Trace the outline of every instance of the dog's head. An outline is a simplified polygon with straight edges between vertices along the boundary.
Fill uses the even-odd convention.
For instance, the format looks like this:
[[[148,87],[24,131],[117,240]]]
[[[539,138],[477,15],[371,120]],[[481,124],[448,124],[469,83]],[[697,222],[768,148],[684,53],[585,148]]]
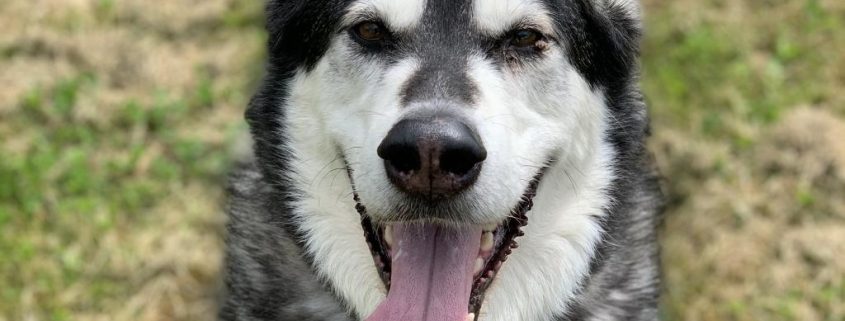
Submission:
[[[430,303],[445,306],[434,319],[457,320],[456,313],[478,313],[486,291],[520,235],[537,188],[544,175],[581,175],[600,159],[607,144],[607,132],[613,113],[608,106],[609,92],[620,91],[631,84],[636,54],[637,8],[631,1],[597,0],[402,0],[273,1],[269,4],[270,59],[268,80],[248,115],[257,140],[259,157],[268,175],[285,181],[276,164],[293,161],[294,183],[306,194],[326,193],[326,189],[352,192],[365,222],[364,228],[384,281],[392,290],[370,320],[397,320],[410,310],[425,314],[438,310],[421,303],[399,302],[421,297],[417,288],[444,289],[441,297],[429,293],[432,299],[467,301]],[[340,164],[350,177],[344,188],[313,186],[325,169]],[[292,137],[281,136],[282,129],[294,132]],[[453,248],[448,254],[437,245]],[[427,271],[428,277],[412,276]]]

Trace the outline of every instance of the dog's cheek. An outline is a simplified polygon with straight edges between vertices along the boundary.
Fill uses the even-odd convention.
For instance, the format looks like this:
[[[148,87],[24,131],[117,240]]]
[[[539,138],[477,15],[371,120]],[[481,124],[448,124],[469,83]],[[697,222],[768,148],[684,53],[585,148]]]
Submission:
[[[477,207],[485,217],[478,219],[488,221],[502,219],[519,200],[522,192],[527,185],[527,178],[533,175],[530,157],[525,154],[526,143],[523,138],[526,132],[526,126],[530,124],[523,119],[525,110],[525,97],[516,91],[515,84],[507,79],[501,70],[495,67],[493,62],[480,57],[470,57],[468,75],[478,89],[477,103],[468,112],[488,152],[488,157],[483,165],[481,175],[472,190]]]
[[[526,66],[518,73],[513,74],[515,85],[525,94],[528,110],[518,114],[523,115],[541,115],[532,119],[526,119],[527,129],[521,143],[533,146],[544,146],[546,157],[551,153],[553,157],[567,162],[579,162],[592,153],[591,148],[598,145],[605,128],[607,108],[602,90],[591,86],[583,76],[569,62],[560,46],[555,46],[548,52],[546,57]],[[529,149],[527,153],[536,152],[536,149]]]
[[[321,91],[316,98],[319,102],[317,106],[321,115],[325,121],[325,130],[331,133],[335,141],[340,149],[355,148],[363,148],[368,134],[374,130],[370,126],[377,126],[384,122],[376,117],[390,112],[391,101],[384,93],[390,89],[383,86],[387,68],[383,62],[365,57],[355,52],[348,40],[340,37],[335,40],[324,61],[316,68],[315,72],[319,72]]]
[[[418,68],[418,60],[410,56],[390,64],[379,61],[360,61],[361,57],[352,58],[339,55],[332,63],[336,64],[345,63],[356,65],[339,68],[346,73],[341,77],[336,77],[333,82],[325,86],[330,90],[345,88],[339,99],[327,94],[325,100],[336,101],[340,104],[327,111],[330,115],[327,127],[353,172],[357,190],[362,202],[367,205],[371,215],[378,216],[391,207],[385,201],[397,197],[386,197],[393,190],[385,172],[383,162],[377,154],[377,148],[390,129],[402,116],[405,110],[401,106],[401,96],[402,86]],[[343,82],[355,82],[355,85],[347,85]],[[342,61],[348,58],[352,61]]]

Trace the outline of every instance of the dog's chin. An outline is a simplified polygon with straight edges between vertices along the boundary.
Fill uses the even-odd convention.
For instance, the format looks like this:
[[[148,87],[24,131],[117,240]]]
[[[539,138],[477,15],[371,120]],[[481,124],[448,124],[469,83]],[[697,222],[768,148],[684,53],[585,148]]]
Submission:
[[[388,291],[387,297],[366,321],[392,321],[405,320],[414,315],[428,315],[429,319],[448,320],[474,320],[481,308],[486,291],[494,280],[499,270],[513,250],[518,247],[517,238],[523,235],[522,228],[529,223],[528,212],[533,207],[533,199],[542,176],[542,170],[531,182],[522,196],[507,213],[500,213],[502,220],[483,219],[469,215],[466,208],[458,201],[441,200],[434,202],[409,196],[389,210],[392,215],[383,215],[367,213],[367,209],[355,193],[356,208],[361,215],[362,225],[378,271]]]

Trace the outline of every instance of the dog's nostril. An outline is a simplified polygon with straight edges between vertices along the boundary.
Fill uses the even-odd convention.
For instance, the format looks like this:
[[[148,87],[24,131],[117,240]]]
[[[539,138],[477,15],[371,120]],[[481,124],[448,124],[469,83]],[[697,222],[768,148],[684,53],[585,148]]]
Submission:
[[[410,134],[407,128],[409,125],[400,123],[402,126],[395,127],[380,144],[377,151],[379,157],[383,159],[392,169],[400,173],[407,173],[421,169],[421,161],[415,136]]]
[[[487,152],[474,143],[470,145],[460,146],[448,146],[452,148],[445,149],[440,157],[440,166],[442,170],[459,176],[463,176],[470,172],[477,164],[485,160]]]
[[[416,147],[403,144],[395,145],[387,146],[383,151],[380,151],[379,156],[384,159],[399,172],[405,172],[405,173],[418,170],[421,168],[421,161]]]
[[[460,177],[471,173],[476,167],[476,165],[484,161],[488,155],[480,140],[473,130],[464,123],[454,123],[447,132],[449,133],[444,140],[441,153],[439,156],[439,166],[441,170],[455,175]]]

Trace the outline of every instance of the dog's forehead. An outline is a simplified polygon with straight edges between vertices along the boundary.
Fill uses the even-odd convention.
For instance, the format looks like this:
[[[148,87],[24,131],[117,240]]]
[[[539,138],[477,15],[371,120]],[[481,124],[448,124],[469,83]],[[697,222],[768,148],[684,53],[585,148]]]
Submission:
[[[391,30],[399,32],[430,32],[434,29],[443,29],[453,32],[471,32],[491,36],[498,35],[517,25],[528,25],[546,32],[552,32],[552,25],[550,17],[542,1],[536,0],[355,0],[348,8],[344,20],[349,24],[355,21],[370,18],[377,18],[382,20]]]
[[[473,2],[474,20],[476,27],[479,31],[488,35],[497,35],[507,31],[515,26],[526,25],[539,29],[546,33],[552,33],[553,25],[549,14],[543,2],[535,0],[477,0]]]
[[[418,25],[421,21],[426,8],[427,0],[356,0],[350,5],[344,18],[347,24],[359,20],[376,17],[382,20],[391,30],[398,31],[407,31],[412,29]]]

